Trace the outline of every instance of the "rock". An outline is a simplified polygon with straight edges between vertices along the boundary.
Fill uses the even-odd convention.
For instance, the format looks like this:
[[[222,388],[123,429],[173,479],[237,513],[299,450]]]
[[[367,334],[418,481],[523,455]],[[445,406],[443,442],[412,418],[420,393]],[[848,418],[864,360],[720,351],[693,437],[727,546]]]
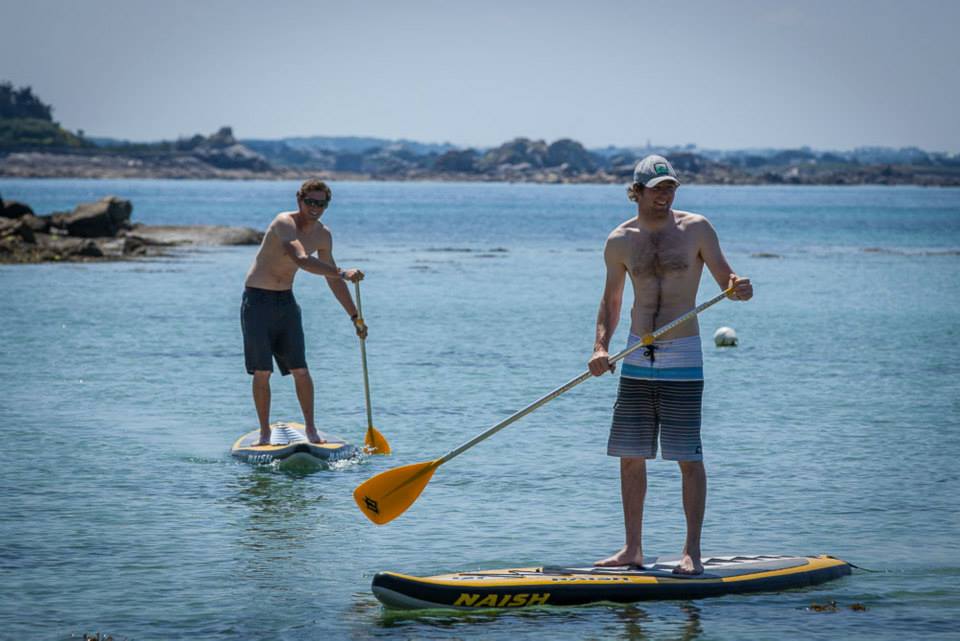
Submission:
[[[716,347],[728,347],[737,346],[738,340],[735,330],[732,328],[724,326],[717,329],[714,335],[714,339]]]
[[[546,165],[550,167],[560,167],[564,175],[573,175],[592,172],[597,169],[597,163],[592,154],[579,143],[570,139],[560,139],[549,145],[546,158]]]
[[[70,236],[89,238],[114,236],[120,231],[129,227],[129,219],[132,212],[132,205],[130,201],[111,196],[94,203],[85,203],[77,206],[71,215],[61,218],[54,216],[54,223],[66,229]]]
[[[132,225],[129,220],[133,207],[129,201],[115,197],[107,197],[98,202],[80,204],[71,212],[56,212],[43,216],[26,213],[15,218],[0,217],[0,263],[20,264],[46,262],[101,260],[121,260],[143,257],[171,256],[166,248],[172,246],[258,245],[262,240],[264,232],[244,227],[212,226],[149,226],[140,224]]]
[[[478,157],[477,152],[471,148],[463,151],[453,150],[448,151],[438,157],[435,163],[435,167],[438,171],[445,172],[474,172],[476,169],[476,164]]]
[[[259,154],[240,144],[234,144],[226,147],[218,146],[205,146],[197,147],[193,152],[195,156],[204,162],[221,169],[246,169],[254,171],[266,172],[271,170],[272,166]]]
[[[133,239],[147,245],[257,245],[262,241],[263,232],[249,228],[245,228],[221,226],[159,226],[137,225],[127,235],[127,239]]]
[[[103,258],[105,253],[99,242],[93,239],[62,237],[54,235],[40,234],[37,238],[37,247],[38,251],[32,262],[45,261],[58,261],[81,260],[91,258]]]
[[[4,218],[0,218],[0,238],[18,237],[24,242],[30,244],[36,244],[35,235],[33,229],[22,219]]]
[[[147,245],[143,240],[133,236],[127,236],[124,240],[122,250],[122,255],[127,256],[140,256],[147,253]]]
[[[4,258],[6,263],[10,257],[14,255],[19,244],[18,240],[14,237],[0,237],[0,257]]]
[[[34,233],[48,233],[51,225],[50,217],[39,217],[32,214],[26,214],[20,220],[31,229]]]
[[[521,171],[532,168],[541,168],[545,166],[548,149],[547,144],[542,140],[535,141],[525,138],[517,138],[498,147],[487,151],[477,164],[478,168],[484,171],[492,170],[497,171],[508,165],[513,171]]]
[[[207,139],[208,144],[212,146],[227,147],[237,144],[237,142],[233,134],[232,127],[227,126],[223,126],[214,134],[210,135]]]
[[[34,215],[32,208],[25,204],[17,201],[6,201],[0,200],[0,216],[8,218],[20,218],[26,215]]]
[[[42,234],[36,236],[38,247],[45,252],[62,258],[76,253],[86,241],[84,239],[67,237],[58,235]]]
[[[96,257],[104,257],[104,252],[94,240],[87,240],[82,242],[78,248],[74,252],[77,256]]]

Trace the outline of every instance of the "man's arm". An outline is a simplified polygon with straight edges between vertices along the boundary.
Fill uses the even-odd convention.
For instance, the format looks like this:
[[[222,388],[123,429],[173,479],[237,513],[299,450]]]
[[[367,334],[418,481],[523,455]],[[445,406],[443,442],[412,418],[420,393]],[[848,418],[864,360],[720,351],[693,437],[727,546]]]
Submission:
[[[284,216],[280,216],[273,225],[274,230],[281,241],[284,253],[293,260],[299,268],[317,275],[329,277],[342,278],[342,274],[335,264],[328,263],[308,254],[303,246],[297,238],[295,223]]]
[[[627,270],[621,250],[624,238],[611,234],[604,249],[604,259],[606,267],[606,276],[604,290],[600,303],[596,326],[596,335],[593,353],[588,365],[593,376],[599,376],[608,371],[613,372],[616,367],[609,363],[608,356],[609,343],[618,324],[622,302]]]
[[[327,284],[333,294],[349,316],[354,324],[357,335],[361,338],[365,339],[367,335],[367,326],[359,317],[359,312],[355,305],[345,281],[349,280],[356,282],[363,279],[363,273],[359,270],[338,270],[340,276],[326,277]],[[329,250],[330,261],[336,267],[332,252],[332,239],[331,237]]]
[[[703,232],[700,253],[701,257],[720,287],[725,290],[730,287],[736,287],[729,297],[736,300],[749,300],[753,294],[753,289],[749,278],[742,278],[737,275],[727,261],[720,247],[719,240],[715,230],[706,218],[702,219]]]

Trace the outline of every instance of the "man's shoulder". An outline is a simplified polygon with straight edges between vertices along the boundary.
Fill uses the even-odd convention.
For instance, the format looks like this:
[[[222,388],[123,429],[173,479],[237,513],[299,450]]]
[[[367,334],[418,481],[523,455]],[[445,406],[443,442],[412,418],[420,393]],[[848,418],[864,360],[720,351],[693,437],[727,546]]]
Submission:
[[[639,230],[639,225],[636,217],[634,217],[624,221],[612,230],[608,236],[608,241],[616,241],[627,238],[630,234]]]
[[[293,217],[293,212],[281,212],[276,215],[267,228],[266,232],[266,236],[270,238],[279,238],[285,241],[292,240],[296,235],[296,223]]]
[[[702,214],[674,209],[673,213],[677,222],[682,226],[690,226],[694,227],[701,226],[705,224],[709,225],[708,219]]]
[[[296,212],[284,211],[286,212],[279,212],[270,223],[269,227],[282,226],[288,227],[291,226],[295,227],[296,223],[294,217],[293,217]]]
[[[329,228],[319,221],[317,221],[307,234],[315,241],[323,245],[329,243],[332,238],[332,234]]]

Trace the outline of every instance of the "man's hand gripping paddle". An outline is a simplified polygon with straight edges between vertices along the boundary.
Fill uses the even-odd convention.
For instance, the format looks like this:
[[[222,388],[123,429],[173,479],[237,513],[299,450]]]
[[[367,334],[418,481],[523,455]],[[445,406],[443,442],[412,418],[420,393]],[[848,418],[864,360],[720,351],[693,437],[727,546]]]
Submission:
[[[367,422],[367,429],[364,441],[364,450],[370,454],[390,455],[391,451],[390,445],[384,436],[373,426],[372,417],[365,345],[365,337],[361,337],[360,341]],[[364,324],[360,294],[359,281],[355,281],[355,295],[358,314],[357,323],[361,328]]]
[[[438,467],[584,381],[592,377],[592,373],[588,370],[578,376],[476,436],[467,442],[437,459],[403,466],[385,471],[370,478],[355,489],[354,498],[364,515],[376,524],[381,525],[389,522],[409,508],[421,493]],[[647,335],[640,341],[609,358],[611,364],[621,360],[637,349],[650,345],[661,336],[732,294],[735,287],[731,287],[671,322]]]

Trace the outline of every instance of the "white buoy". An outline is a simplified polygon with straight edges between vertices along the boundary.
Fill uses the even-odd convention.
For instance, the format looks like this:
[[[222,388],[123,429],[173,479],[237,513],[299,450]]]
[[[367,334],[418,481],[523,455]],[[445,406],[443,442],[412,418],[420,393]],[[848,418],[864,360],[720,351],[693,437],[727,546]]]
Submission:
[[[720,347],[737,346],[738,340],[735,330],[733,328],[724,326],[717,329],[714,334],[715,346]]]

